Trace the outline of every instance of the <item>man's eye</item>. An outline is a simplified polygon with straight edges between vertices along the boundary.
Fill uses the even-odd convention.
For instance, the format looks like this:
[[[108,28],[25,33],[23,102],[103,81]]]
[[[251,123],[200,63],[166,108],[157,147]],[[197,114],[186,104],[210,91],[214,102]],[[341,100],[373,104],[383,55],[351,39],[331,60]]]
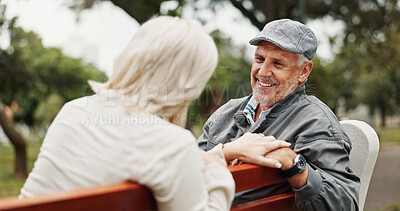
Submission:
[[[258,62],[263,62],[265,60],[263,58],[259,57],[255,57],[255,60]]]
[[[274,62],[274,64],[278,66],[282,66],[283,64],[279,62]]]

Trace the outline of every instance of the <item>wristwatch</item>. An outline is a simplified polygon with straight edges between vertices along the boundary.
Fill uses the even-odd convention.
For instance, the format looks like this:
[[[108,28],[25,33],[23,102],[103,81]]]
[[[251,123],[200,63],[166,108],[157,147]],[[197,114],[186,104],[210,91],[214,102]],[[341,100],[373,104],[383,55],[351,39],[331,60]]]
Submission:
[[[300,154],[299,154],[295,157],[294,164],[291,168],[284,170],[281,171],[281,176],[284,178],[288,178],[293,176],[301,172],[305,171],[307,167],[307,163],[305,158]]]

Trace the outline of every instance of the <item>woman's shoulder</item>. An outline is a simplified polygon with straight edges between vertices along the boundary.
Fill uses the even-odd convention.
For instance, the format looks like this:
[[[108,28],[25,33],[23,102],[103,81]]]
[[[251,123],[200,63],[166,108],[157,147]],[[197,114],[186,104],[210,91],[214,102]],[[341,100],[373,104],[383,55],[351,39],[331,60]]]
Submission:
[[[191,131],[180,126],[173,124],[166,120],[161,118],[156,115],[152,115],[152,118],[154,118],[155,126],[156,124],[155,130],[157,130],[160,132],[165,133],[165,135],[171,138],[181,140],[187,140],[194,141],[196,140],[194,136]],[[157,123],[158,121],[158,125]]]
[[[65,103],[64,106],[65,107],[86,107],[93,103],[98,104],[98,102],[97,102],[99,99],[97,95],[94,95],[90,96],[85,96],[78,98],[72,100]]]

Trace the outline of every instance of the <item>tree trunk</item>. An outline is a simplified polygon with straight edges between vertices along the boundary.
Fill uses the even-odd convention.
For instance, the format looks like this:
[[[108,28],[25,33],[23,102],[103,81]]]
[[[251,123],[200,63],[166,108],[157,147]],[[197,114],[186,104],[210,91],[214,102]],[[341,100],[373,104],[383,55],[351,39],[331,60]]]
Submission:
[[[15,153],[14,174],[15,178],[19,178],[22,179],[27,177],[26,162],[26,143],[23,137],[22,136],[15,128],[13,121],[8,118],[5,113],[5,106],[0,100],[0,124],[2,127],[4,132],[11,142],[14,148]]]
[[[141,24],[148,20],[155,15],[159,15],[160,11],[160,6],[162,2],[167,1],[165,0],[111,0],[111,2],[115,5],[119,7],[123,10],[130,16],[136,20],[139,24]]]
[[[386,127],[386,109],[384,105],[382,105],[380,109],[381,111],[381,127]]]
[[[265,1],[263,0],[259,0],[257,4],[261,9],[262,13],[265,15],[266,19],[264,25],[269,22],[279,18],[278,11],[277,2],[274,0],[269,0]],[[262,30],[262,29],[263,28],[259,29]]]

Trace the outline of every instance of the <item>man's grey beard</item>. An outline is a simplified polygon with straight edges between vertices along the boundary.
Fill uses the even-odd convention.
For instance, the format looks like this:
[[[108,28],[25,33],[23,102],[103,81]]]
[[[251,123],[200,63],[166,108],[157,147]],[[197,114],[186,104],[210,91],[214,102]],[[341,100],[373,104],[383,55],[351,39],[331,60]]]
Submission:
[[[262,106],[268,107],[270,108],[278,102],[280,101],[292,93],[298,88],[297,85],[296,81],[293,81],[288,88],[281,99],[277,100],[276,97],[280,97],[279,96],[275,96],[275,98],[271,100],[263,98],[263,93],[260,93],[260,91],[256,89],[257,90],[253,90],[253,95],[256,101]],[[253,85],[253,77],[251,77],[251,82]],[[266,92],[265,95],[268,95]],[[257,91],[257,95],[256,93]]]

